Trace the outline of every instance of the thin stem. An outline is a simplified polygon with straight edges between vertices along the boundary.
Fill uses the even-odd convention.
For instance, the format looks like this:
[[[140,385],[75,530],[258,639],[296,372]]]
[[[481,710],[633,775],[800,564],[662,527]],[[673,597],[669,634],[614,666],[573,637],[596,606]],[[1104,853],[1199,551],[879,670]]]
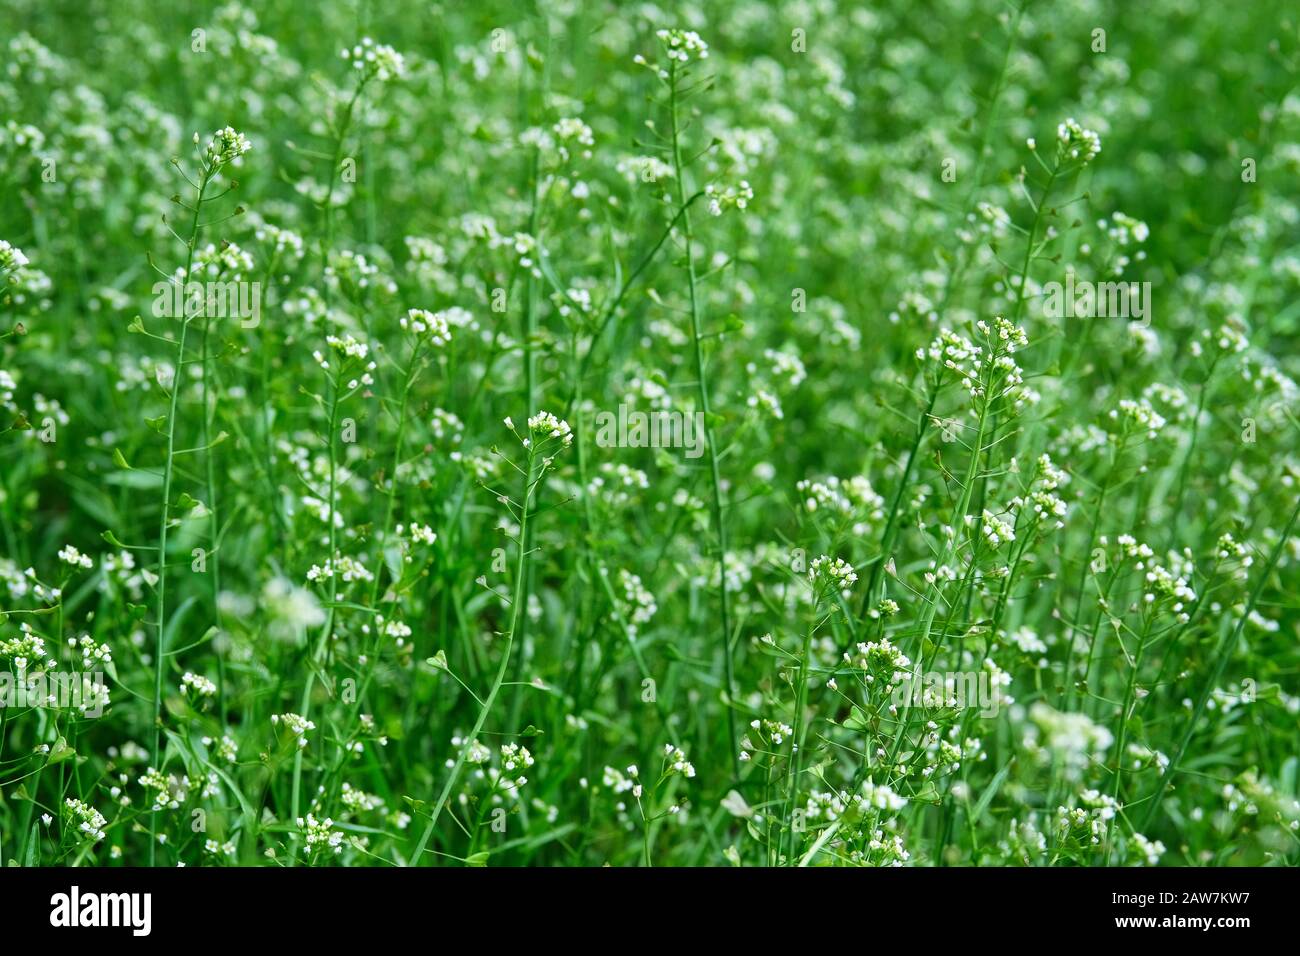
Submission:
[[[222,627],[222,617],[219,604],[220,586],[220,552],[215,473],[215,458],[211,444],[211,424],[216,409],[210,397],[209,334],[211,317],[205,307],[201,339],[201,380],[203,413],[201,435],[201,443],[204,448],[205,467],[205,506],[208,511],[210,548],[204,562],[211,561],[211,567],[208,571],[213,619],[219,632]],[[223,723],[225,719],[225,667],[224,655],[217,650],[219,712]]]
[[[1234,629],[1219,645],[1213,669],[1202,689],[1173,756],[1155,791],[1151,796],[1140,830],[1146,832],[1160,808],[1161,801],[1168,786],[1180,768],[1184,757],[1201,719],[1213,690],[1217,686],[1233,649],[1238,643],[1247,621],[1254,610],[1268,578],[1288,541],[1300,515],[1300,498],[1285,527],[1279,535],[1267,562],[1260,570],[1255,585]]]
[[[709,419],[712,415],[700,335],[700,307],[693,253],[693,233],[684,184],[684,166],[682,162],[678,102],[678,77],[676,61],[672,63],[670,81],[670,105],[674,175],[678,204],[681,210],[690,305],[689,316],[698,394],[704,422],[702,431],[708,454],[711,480],[713,521],[717,540],[722,644],[727,694],[727,716],[728,742],[734,777],[740,776],[734,708],[735,704],[734,670],[731,652],[730,600],[727,584],[726,561],[728,546],[717,451]]]
[[[332,572],[329,576],[329,604],[316,646],[312,652],[298,712],[304,718],[308,717],[317,668],[326,654],[333,631],[338,594],[339,571],[334,565],[338,560],[336,523],[337,495],[337,461],[335,435],[338,425],[339,392],[343,361],[341,357],[336,360],[331,382],[330,416],[326,435],[329,457],[327,514],[329,542],[328,560]],[[291,819],[296,821],[299,815],[304,748],[299,747],[295,754],[291,790]],[[290,857],[290,865],[296,864],[296,852]],[[296,851],[297,840],[295,835],[293,846]]]
[[[166,612],[167,558],[167,534],[170,517],[170,500],[173,477],[177,417],[183,374],[186,337],[190,319],[182,308],[181,327],[178,337],[167,424],[167,449],[163,472],[162,500],[158,539],[158,569],[156,635],[154,669],[154,703],[152,760],[154,768],[160,770],[162,685]],[[193,266],[199,230],[199,216],[205,192],[213,170],[204,164],[196,193],[183,282],[188,283]],[[150,827],[149,866],[156,865],[156,846],[157,811],[150,810]]]
[[[1139,635],[1138,646],[1132,660],[1130,674],[1126,685],[1125,696],[1119,714],[1119,721],[1115,737],[1114,770],[1112,792],[1112,800],[1118,803],[1121,794],[1124,760],[1124,749],[1127,742],[1127,732],[1131,715],[1136,703],[1136,693],[1138,680],[1145,649],[1150,635],[1151,622],[1148,616]],[[1105,865],[1109,866],[1114,846],[1115,831],[1113,827],[1107,840]]]
[[[911,474],[921,445],[928,430],[932,414],[939,394],[942,378],[936,380],[925,409],[919,420],[912,444],[908,452],[903,472],[895,491],[882,535],[879,558],[871,567],[858,617],[865,616],[877,598],[877,585],[880,580],[880,573],[889,559],[897,526],[897,520],[903,497],[908,487]]]
[[[546,467],[537,470],[536,440],[530,442],[523,499],[520,511],[519,550],[515,572],[515,586],[509,628],[505,636],[505,645],[495,677],[488,693],[484,698],[472,729],[462,742],[454,764],[431,812],[429,821],[415,846],[412,858],[417,864],[434,832],[439,818],[463,769],[470,747],[481,731],[504,681],[509,667],[514,640],[524,602],[524,585],[529,567],[530,552],[525,546],[534,491],[540,483]]]

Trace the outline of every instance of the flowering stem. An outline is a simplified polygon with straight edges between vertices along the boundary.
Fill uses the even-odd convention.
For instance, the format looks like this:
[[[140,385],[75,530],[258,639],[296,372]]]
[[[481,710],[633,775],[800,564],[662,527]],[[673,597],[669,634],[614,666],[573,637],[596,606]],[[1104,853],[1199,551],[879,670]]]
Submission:
[[[1166,550],[1172,549],[1179,523],[1176,519],[1182,512],[1182,505],[1185,495],[1190,465],[1196,450],[1200,431],[1200,423],[1207,401],[1211,382],[1214,372],[1222,353],[1217,353],[1212,361],[1204,381],[1199,384],[1196,410],[1192,418],[1190,440],[1179,469],[1174,499],[1169,513],[1175,520],[1169,521],[1169,532],[1166,544]]]
[[[584,403],[581,372],[577,365],[578,342],[576,332],[572,344],[574,377],[572,410],[578,427],[574,431],[577,460],[578,486],[582,491],[583,507],[582,514],[588,547],[583,549],[581,559],[593,570],[601,585],[619,628],[626,637],[632,655],[643,680],[652,680],[641,650],[621,608],[609,579],[608,567],[595,553],[594,538],[596,524],[592,504],[592,496],[588,489],[584,422]],[[661,729],[667,731],[667,723],[657,692],[652,701]]]
[[[1151,628],[1151,618],[1148,614],[1139,637],[1137,649],[1133,657],[1123,703],[1119,715],[1119,721],[1115,741],[1114,771],[1112,791],[1112,799],[1118,804],[1121,791],[1124,759],[1124,750],[1127,740],[1127,732],[1131,714],[1135,705],[1135,697],[1140,669]],[[1114,830],[1108,835],[1105,864],[1109,866],[1114,844]]]
[[[788,822],[791,818],[791,810],[798,807],[800,781],[808,724],[805,719],[808,691],[808,665],[811,653],[813,632],[817,628],[811,619],[806,626],[798,669],[794,732],[792,736],[792,753],[788,764],[786,810],[785,815]],[[792,825],[788,829],[789,847],[788,859],[792,858],[795,844],[794,830]],[[813,620],[815,620],[818,601],[814,598]]]
[[[1024,311],[1029,273],[1033,257],[1038,228],[1041,222],[1043,209],[1050,196],[1061,168],[1060,163],[1055,163],[1050,173],[1048,181],[1035,206],[1034,215],[1028,237],[1025,254],[1021,270],[1014,320],[1018,323]]]
[[[1162,798],[1171,781],[1179,769],[1191,740],[1199,724],[1213,689],[1217,686],[1233,648],[1239,641],[1247,621],[1253,612],[1269,576],[1276,565],[1300,515],[1300,498],[1286,525],[1278,537],[1266,564],[1260,571],[1248,601],[1242,611],[1236,626],[1229,636],[1222,641],[1218,649],[1213,670],[1204,685],[1167,769],[1151,797],[1140,830],[1145,833],[1159,811]]]
[[[1075,649],[1079,636],[1078,630],[1081,620],[1088,572],[1091,566],[1093,545],[1096,540],[1105,503],[1120,459],[1124,450],[1122,443],[1112,454],[1112,461],[1101,486],[1083,558],[1077,590],[1076,607],[1066,657],[1065,672],[1065,706],[1068,711],[1072,705],[1075,687],[1074,668]],[[1085,679],[1090,676],[1092,653],[1091,647],[1088,654],[1089,668],[1085,673]]]
[[[343,150],[356,106],[364,90],[367,80],[363,75],[346,106],[336,140],[330,171],[330,175],[324,207],[325,229],[319,246],[322,272],[327,266],[329,256],[333,246],[334,232],[333,200],[339,169],[343,156]],[[327,283],[324,290],[328,298],[329,291]]]
[[[689,209],[699,199],[706,194],[701,189],[687,199],[674,216],[656,242],[623,282],[611,302],[606,308],[591,338],[590,345],[580,361],[576,381],[584,380],[597,345],[604,333],[613,321],[622,302],[639,277],[655,258],[659,250],[669,238]],[[572,410],[575,399],[572,395],[568,404],[568,411]],[[558,287],[556,291],[563,293]]]
[[[481,705],[472,730],[463,740],[453,767],[431,812],[429,821],[416,844],[411,859],[418,862],[431,838],[440,816],[460,775],[473,742],[481,731],[503,683],[511,660],[511,653],[524,599],[524,584],[530,564],[528,549],[525,545],[534,490],[540,483],[545,467],[539,472],[536,466],[536,437],[530,436],[524,496],[520,511],[519,550],[515,572],[515,584],[509,628],[505,636],[505,647],[492,685]]]
[[[172,378],[167,428],[167,449],[163,472],[162,500],[158,540],[158,562],[157,611],[154,671],[154,705],[152,758],[153,766],[160,770],[162,685],[165,627],[167,562],[167,534],[170,517],[170,499],[174,468],[176,424],[183,375],[185,346],[189,319],[182,307],[181,326],[177,341],[175,367]],[[189,283],[199,232],[199,216],[212,170],[205,162],[201,170],[193,213],[183,282]],[[156,840],[157,810],[150,810],[149,866],[156,865]],[[183,294],[180,301],[185,302],[186,298]]]
[[[410,393],[420,370],[418,363],[421,341],[417,339],[412,351],[410,362],[405,372],[403,389],[399,412],[393,459],[386,504],[386,515],[379,543],[379,565],[375,570],[368,606],[374,611],[378,610],[380,585],[385,564],[383,555],[388,543],[393,525],[398,469],[402,459]],[[326,776],[327,792],[331,791],[341,772],[348,753],[344,746],[340,751],[338,759]],[[366,671],[357,690],[355,699],[358,703],[358,712],[376,670],[372,665]],[[373,653],[377,659],[383,635],[381,630],[376,626]]]
[[[420,370],[419,363],[421,340],[417,338],[411,354],[410,362],[406,370],[398,418],[393,459],[385,510],[385,518],[380,539],[380,567],[376,569],[369,602],[371,607],[375,608],[379,593],[381,576],[383,569],[383,549],[387,547],[392,529],[396,495],[398,484],[398,470],[401,464],[407,421],[407,413],[411,391]]]
[[[882,569],[889,559],[896,530],[896,523],[903,496],[909,486],[909,480],[921,444],[929,428],[931,416],[938,398],[942,376],[940,376],[930,394],[925,411],[921,415],[911,447],[908,452],[904,468],[895,492],[882,536],[879,557],[871,568],[858,617],[864,617],[876,600],[876,591]]]
[[[209,579],[213,619],[219,633],[222,625],[222,617],[219,604],[220,586],[220,556],[219,529],[216,500],[215,462],[211,443],[211,422],[216,410],[210,399],[209,337],[210,315],[205,307],[201,339],[201,381],[203,413],[201,435],[201,443],[204,449],[205,465],[205,506],[208,511],[210,549],[204,561],[210,560]],[[221,721],[225,721],[225,664],[224,655],[218,648],[215,655],[218,671],[218,696]],[[187,272],[186,282],[190,281]]]
[[[536,400],[536,352],[535,348],[536,328],[536,282],[532,269],[526,270],[523,333],[523,347],[525,408],[531,410],[538,407]],[[541,149],[534,150],[530,187],[531,200],[529,222],[529,235],[536,239],[539,226],[539,198],[541,159]],[[529,621],[528,615],[524,614],[519,620],[521,643],[523,656],[527,657],[527,645],[522,642],[527,632]],[[523,582],[523,603],[527,604],[532,591],[531,568],[528,579]],[[531,537],[522,537],[521,548],[526,552],[531,549]]]
[[[670,86],[670,106],[673,160],[677,198],[681,212],[690,305],[689,316],[698,394],[704,421],[702,432],[709,459],[712,493],[712,509],[717,542],[720,597],[720,616],[727,702],[728,747],[734,776],[739,777],[739,763],[736,745],[734,671],[731,652],[730,606],[726,571],[727,537],[717,453],[711,430],[710,420],[712,416],[700,336],[700,314],[693,254],[693,233],[684,184],[684,166],[681,152],[678,98],[677,68],[675,59],[671,67]]]
[[[317,644],[312,654],[298,712],[304,718],[309,716],[311,697],[318,665],[327,652],[333,629],[338,596],[337,535],[335,520],[337,504],[337,462],[335,439],[338,422],[339,393],[342,364],[341,358],[336,363],[331,379],[331,394],[329,424],[326,437],[329,453],[328,505],[327,512],[329,539],[330,585],[329,604]],[[291,819],[297,821],[299,814],[302,769],[304,748],[299,747],[295,753],[291,792]],[[296,864],[296,852],[290,854],[290,865]],[[297,836],[291,841],[296,850]]]

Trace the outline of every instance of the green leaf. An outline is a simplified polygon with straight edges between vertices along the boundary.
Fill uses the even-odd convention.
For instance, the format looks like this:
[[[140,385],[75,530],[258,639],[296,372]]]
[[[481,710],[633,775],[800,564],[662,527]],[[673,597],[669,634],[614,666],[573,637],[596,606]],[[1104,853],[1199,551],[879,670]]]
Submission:
[[[174,638],[186,616],[195,605],[197,600],[193,595],[181,602],[167,623],[164,631],[163,646],[165,652],[172,646]]]
[[[66,739],[60,735],[52,746],[49,753],[48,760],[49,765],[57,764],[70,759],[76,756],[76,751],[67,744]]]
[[[844,720],[842,726],[849,730],[856,731],[862,731],[868,728],[868,719],[865,713],[858,707],[855,704],[852,708],[850,716]]]
[[[27,838],[24,856],[24,866],[29,867],[35,867],[39,861],[39,833],[38,824],[34,822],[29,833]]]
[[[114,472],[104,476],[102,480],[105,484],[124,486],[143,490],[160,488],[163,483],[163,477],[159,474],[149,471],[131,469],[127,471]],[[123,463],[123,467],[129,468]]]
[[[926,780],[919,790],[912,795],[911,799],[916,802],[920,802],[938,805],[942,802],[939,792],[933,780]]]
[[[981,794],[979,799],[970,812],[970,818],[973,823],[978,823],[1009,773],[1013,761],[1010,761],[997,772]]]

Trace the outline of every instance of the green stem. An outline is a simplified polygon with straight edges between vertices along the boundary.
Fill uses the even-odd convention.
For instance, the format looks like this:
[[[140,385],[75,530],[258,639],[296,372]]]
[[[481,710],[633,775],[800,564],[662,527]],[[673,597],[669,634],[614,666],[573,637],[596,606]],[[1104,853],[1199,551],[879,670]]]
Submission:
[[[1151,624],[1149,616],[1144,622],[1132,664],[1124,698],[1119,715],[1119,723],[1115,737],[1116,743],[1112,792],[1112,799],[1118,803],[1121,794],[1125,748],[1129,721],[1136,702],[1135,698],[1140,668],[1150,633]],[[1112,826],[1107,841],[1105,865],[1109,866],[1114,846],[1116,826]]]
[[[1234,630],[1219,646],[1212,672],[1204,685],[1166,772],[1161,777],[1160,782],[1150,799],[1140,830],[1145,833],[1158,812],[1165,792],[1181,765],[1213,690],[1217,686],[1233,648],[1239,641],[1247,621],[1254,610],[1269,576],[1276,565],[1300,515],[1300,498],[1286,525],[1278,537],[1267,563],[1260,569],[1254,588]]]
[[[339,392],[343,358],[335,359],[335,366],[331,381],[330,415],[326,438],[329,454],[328,508],[327,517],[329,540],[328,562],[332,572],[329,576],[329,604],[316,646],[312,652],[301,698],[298,713],[305,718],[309,716],[310,705],[317,669],[327,654],[333,630],[338,597],[337,534],[335,519],[337,504],[337,460],[335,436],[338,424]],[[295,751],[291,791],[291,820],[296,821],[299,815],[304,754],[304,748],[300,747]],[[297,834],[291,841],[290,866],[296,865]]]
[[[511,659],[511,653],[524,599],[524,585],[529,566],[529,551],[525,546],[534,491],[544,475],[545,467],[538,473],[536,467],[536,439],[529,446],[525,491],[520,513],[519,552],[516,564],[514,597],[512,602],[510,625],[505,637],[505,646],[498,669],[488,694],[484,698],[472,729],[462,742],[456,760],[433,808],[429,820],[414,849],[412,860],[418,862],[432,836],[440,816],[463,769],[470,747],[481,731],[505,679]]]
[[[711,479],[713,520],[717,540],[722,644],[727,694],[727,718],[728,746],[734,777],[739,777],[739,763],[735,722],[735,687],[731,645],[730,599],[727,586],[726,563],[728,544],[717,452],[709,419],[712,415],[703,358],[700,331],[700,307],[693,253],[693,233],[684,184],[684,168],[681,151],[676,60],[672,63],[670,82],[670,105],[674,175],[678,204],[681,210],[690,305],[689,317],[698,393],[704,423],[702,431],[708,454]]]
[[[881,571],[889,558],[896,530],[897,518],[921,444],[929,428],[931,417],[939,394],[942,378],[940,377],[931,391],[926,407],[920,418],[912,444],[908,452],[905,465],[893,498],[882,536],[879,558],[872,566],[859,612],[860,617],[865,616],[877,599],[876,591]]]
[[[179,397],[183,381],[185,342],[190,319],[183,306],[172,383],[167,426],[167,448],[163,474],[162,500],[158,539],[158,566],[157,609],[154,673],[154,703],[152,761],[154,768],[160,770],[162,686],[164,656],[167,568],[167,534],[170,517],[170,500],[174,469],[175,440]],[[183,283],[189,284],[199,232],[199,215],[212,170],[205,164],[200,176],[193,213]],[[150,810],[148,865],[156,865],[157,811]],[[183,285],[180,301],[187,303]]]

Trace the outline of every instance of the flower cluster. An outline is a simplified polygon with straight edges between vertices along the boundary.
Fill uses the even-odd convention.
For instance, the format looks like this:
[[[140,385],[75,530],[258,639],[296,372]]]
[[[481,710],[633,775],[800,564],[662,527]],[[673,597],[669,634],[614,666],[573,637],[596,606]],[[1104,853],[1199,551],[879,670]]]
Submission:
[[[732,208],[743,211],[747,208],[748,204],[754,197],[754,192],[747,180],[741,180],[735,185],[723,185],[707,184],[705,191],[705,196],[709,213],[715,217],[721,216],[724,211]]]
[[[307,744],[306,734],[316,728],[315,723],[300,715],[294,713],[272,714],[270,720],[273,725],[278,727],[282,724],[296,740],[298,748],[305,748]]]
[[[665,776],[680,774],[688,778],[694,777],[696,773],[695,768],[687,759],[686,753],[679,747],[670,743],[665,745],[664,750]]]
[[[861,516],[876,523],[884,518],[885,500],[874,489],[866,477],[860,475],[844,480],[831,475],[823,481],[805,479],[798,482],[796,488],[807,511],[829,510],[843,517]],[[854,529],[856,533],[866,532],[866,525]]]
[[[5,240],[0,240],[0,275],[14,272],[21,267],[27,265],[29,260],[22,250]]]
[[[549,412],[543,410],[528,419],[527,423],[530,434],[547,439],[559,439],[565,447],[571,446],[573,438],[571,429],[568,423]],[[508,418],[506,424],[512,427]]]
[[[980,530],[986,542],[991,548],[995,549],[1006,543],[1014,542],[1016,537],[1013,525],[987,509],[984,509],[980,521]],[[974,524],[974,516],[967,515],[967,524]]]
[[[205,152],[205,160],[209,167],[215,170],[236,162],[252,149],[252,144],[244,135],[227,125],[213,134]],[[198,143],[198,134],[196,133],[194,142]]]
[[[643,584],[639,576],[624,569],[620,569],[619,575],[625,599],[631,609],[629,632],[634,637],[638,634],[639,626],[650,621],[658,609],[654,596]]]
[[[978,363],[982,350],[968,339],[948,329],[941,329],[938,335],[928,347],[916,349],[916,357],[922,361],[928,360],[950,370],[956,371],[963,381],[977,378]]]
[[[841,590],[846,590],[858,580],[858,576],[852,565],[837,557],[833,558],[827,555],[816,557],[809,567],[808,574],[809,579],[815,584],[827,584]]]
[[[437,535],[430,526],[413,523],[408,528],[400,524],[395,528],[398,535],[408,534],[412,544],[424,544],[433,545],[437,539]]]
[[[362,73],[363,81],[374,78],[382,82],[402,78],[406,73],[405,57],[388,44],[377,44],[371,37],[363,37],[361,41],[350,49],[344,48],[340,53],[340,58],[350,62],[355,70]]]
[[[93,561],[90,557],[79,552],[77,548],[71,545],[67,545],[58,552],[59,559],[68,564],[85,569],[89,569],[93,568]]]
[[[109,824],[102,813],[77,798],[70,797],[65,799],[65,815],[69,824],[79,835],[79,839],[95,842],[103,840],[105,836],[104,828]]]
[[[374,580],[374,575],[357,560],[347,555],[339,555],[321,565],[313,565],[308,571],[306,576],[309,581],[326,580],[333,577],[337,573],[345,583],[352,583],[357,581],[370,582]]]
[[[91,668],[111,664],[113,660],[111,650],[107,643],[99,643],[87,634],[75,639],[69,639],[68,644],[71,648],[80,649],[83,668]]]
[[[660,29],[655,33],[663,45],[669,59],[685,64],[693,59],[702,60],[709,58],[709,46],[696,32],[678,29]]]
[[[31,662],[39,662],[46,654],[44,639],[35,633],[26,621],[19,624],[20,633],[18,637],[0,641],[0,658],[9,658],[15,668],[20,674],[25,671]]]
[[[750,726],[765,744],[774,748],[779,748],[787,740],[792,740],[792,748],[797,746],[793,741],[793,728],[789,725],[780,721],[756,718],[750,722]],[[757,749],[748,735],[741,739],[739,759],[743,762],[751,760],[751,752]]]
[[[861,679],[869,686],[875,688],[878,684],[880,693],[887,695],[893,692],[900,682],[909,678],[912,661],[885,636],[877,641],[860,642],[852,649],[843,653],[843,663],[862,672]]]
[[[429,342],[436,346],[442,346],[451,342],[450,326],[445,312],[432,313],[421,309],[411,309],[398,321],[402,329],[410,331],[418,337],[427,337]]]
[[[1146,432],[1148,438],[1154,439],[1166,424],[1166,420],[1145,397],[1137,400],[1126,399],[1120,400],[1117,408],[1109,411],[1109,418],[1113,421],[1118,421],[1127,427]]]
[[[144,774],[139,777],[138,784],[147,791],[153,791],[152,802],[152,810],[177,809],[187,800],[193,785],[188,775],[164,774],[150,765]]]
[[[1085,165],[1099,154],[1101,147],[1100,137],[1095,131],[1084,128],[1071,117],[1058,125],[1057,132],[1057,141],[1058,161],[1076,163],[1081,166]]]
[[[608,787],[617,795],[634,789],[639,774],[636,766],[632,765],[627,768],[626,774],[610,766],[605,767],[602,776],[602,785]]]
[[[1068,779],[1078,779],[1095,756],[1106,752],[1113,741],[1113,736],[1107,728],[1096,723],[1085,714],[1059,711],[1040,701],[1035,703],[1030,710],[1031,724],[1027,725],[1024,745],[1028,751],[1046,762],[1054,758]]]
[[[215,683],[206,677],[189,672],[183,675],[180,687],[182,693],[198,698],[213,698],[217,693],[217,687]]]
[[[591,128],[579,118],[562,118],[554,124],[552,128],[561,158],[565,163],[571,159],[570,150],[574,145],[580,149],[580,154],[583,159],[590,159],[592,154],[591,147],[595,144]]]
[[[253,256],[233,242],[223,242],[219,245],[210,243],[196,253],[191,278],[205,274],[214,278],[219,276],[234,281],[241,279],[255,269]],[[183,267],[178,269],[176,274],[178,279],[186,278]]]
[[[335,830],[333,820],[327,817],[319,822],[311,812],[304,817],[297,818],[297,825],[303,835],[307,851],[329,850],[336,855],[343,851],[344,835],[341,831]]]
[[[522,773],[534,765],[534,758],[526,747],[516,743],[510,743],[502,746],[500,751],[502,774],[508,777],[511,787],[515,789],[522,787],[527,783],[527,777]]]
[[[1196,600],[1197,596],[1184,575],[1178,574],[1160,565],[1152,565],[1145,573],[1146,590],[1142,600],[1150,606],[1159,601],[1168,601],[1173,611],[1181,623],[1186,623],[1190,618],[1185,609],[1185,605]]]

